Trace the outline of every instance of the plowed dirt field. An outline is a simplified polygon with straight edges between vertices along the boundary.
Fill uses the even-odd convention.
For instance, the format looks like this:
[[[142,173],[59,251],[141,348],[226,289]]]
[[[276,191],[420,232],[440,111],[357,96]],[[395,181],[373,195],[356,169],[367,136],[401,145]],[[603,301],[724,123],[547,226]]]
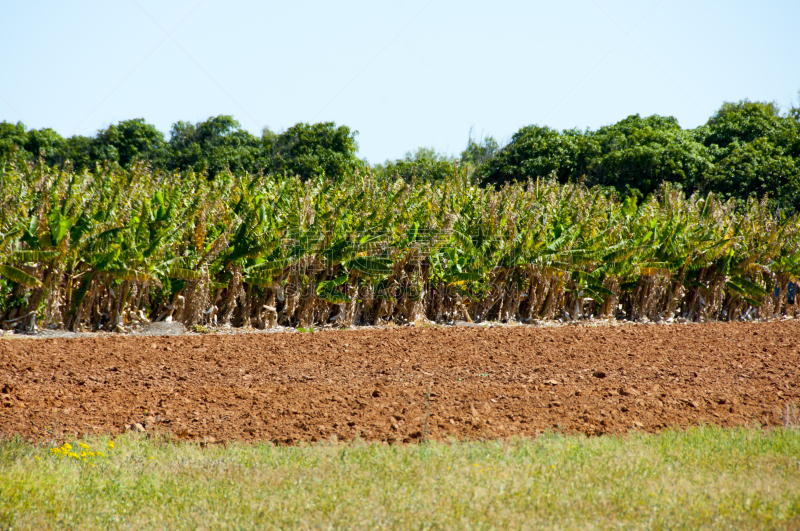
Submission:
[[[531,436],[549,429],[590,434],[621,433],[634,429],[649,431],[701,423],[725,425],[781,425],[795,418],[800,398],[800,321],[786,321],[760,324],[648,325],[544,328],[410,328],[292,333],[156,337],[108,336],[68,339],[0,338],[0,435],[20,434],[31,440],[57,439],[69,435],[120,433],[129,429],[206,442],[258,439],[290,444],[302,441],[363,439],[404,442],[425,439]]]

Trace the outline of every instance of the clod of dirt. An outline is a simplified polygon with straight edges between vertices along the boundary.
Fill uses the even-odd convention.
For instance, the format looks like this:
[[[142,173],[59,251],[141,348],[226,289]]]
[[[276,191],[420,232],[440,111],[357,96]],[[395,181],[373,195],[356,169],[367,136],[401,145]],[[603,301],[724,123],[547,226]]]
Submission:
[[[470,412],[473,417],[477,419],[479,415],[478,414],[477,410],[475,409],[474,404],[470,404]]]
[[[132,427],[137,431],[140,432],[144,432],[146,431],[142,424],[138,423],[133,423]]]
[[[597,370],[599,371],[594,371],[592,374],[593,377],[600,378],[604,378],[607,376],[605,372],[601,371]]]
[[[619,394],[623,396],[638,396],[639,392],[635,389],[628,387],[624,387],[619,389]]]
[[[546,385],[555,386],[559,384],[559,382],[558,381],[554,379],[550,379],[543,382]]]

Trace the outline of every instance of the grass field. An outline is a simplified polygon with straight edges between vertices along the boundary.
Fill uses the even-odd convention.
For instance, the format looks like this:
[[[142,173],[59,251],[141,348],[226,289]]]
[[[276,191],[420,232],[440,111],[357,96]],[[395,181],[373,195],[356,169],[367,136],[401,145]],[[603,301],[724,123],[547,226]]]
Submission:
[[[800,529],[800,432],[796,429],[761,430],[700,427],[685,431],[590,438],[549,434],[531,440],[435,443],[393,446],[358,443],[327,443],[301,447],[278,447],[268,444],[201,447],[195,444],[177,444],[136,435],[69,442],[65,445],[36,446],[14,438],[0,441],[0,529],[571,529]]]

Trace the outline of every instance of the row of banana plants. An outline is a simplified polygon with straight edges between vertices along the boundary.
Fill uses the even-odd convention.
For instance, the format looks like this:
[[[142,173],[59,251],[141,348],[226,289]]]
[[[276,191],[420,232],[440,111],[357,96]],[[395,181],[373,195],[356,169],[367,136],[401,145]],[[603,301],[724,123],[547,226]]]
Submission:
[[[688,197],[668,183],[646,201],[621,200],[611,191],[538,179],[497,190],[477,187],[464,172],[438,182],[386,181],[367,171],[341,176],[335,181],[321,177],[304,182],[292,177],[217,175],[212,181],[200,174],[154,173],[143,165],[127,169],[109,166],[82,173],[55,170],[42,165],[16,164],[0,169],[0,327],[24,330],[46,327],[74,330],[121,330],[155,320],[176,320],[191,325],[259,327],[376,325],[388,323],[475,321],[530,322],[539,319],[613,318],[658,320],[680,318],[696,321],[772,318],[795,312],[786,288],[800,276],[800,236],[796,219],[769,211],[764,200],[751,200],[742,208],[712,195]]]

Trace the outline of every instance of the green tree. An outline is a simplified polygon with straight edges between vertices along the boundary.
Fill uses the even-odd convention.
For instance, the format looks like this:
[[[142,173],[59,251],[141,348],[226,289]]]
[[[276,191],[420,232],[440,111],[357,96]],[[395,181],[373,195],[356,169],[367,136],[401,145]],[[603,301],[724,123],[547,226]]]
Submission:
[[[479,168],[477,173],[484,183],[499,186],[510,181],[521,181],[531,177],[544,177],[553,175],[562,183],[571,179],[576,180],[588,172],[589,166],[600,152],[600,147],[593,133],[574,130],[560,132],[545,126],[530,125],[514,134],[510,143],[499,151]]]
[[[779,106],[772,102],[751,102],[746,99],[736,103],[725,102],[720,108],[708,121],[708,133],[704,139],[707,146],[714,144],[724,148],[735,141],[744,144],[751,142],[761,137],[767,137],[773,140],[784,139],[787,133],[794,125],[791,118],[781,116]]]
[[[352,131],[346,126],[337,126],[332,122],[314,124],[298,123],[279,135],[270,135],[262,136],[262,142],[272,147],[271,158],[269,165],[270,172],[299,176],[303,180],[307,180],[316,175],[325,175],[334,180],[338,180],[344,175],[365,167],[364,161],[356,157],[358,145],[355,139],[358,131]]]
[[[561,131],[534,125],[523,128],[512,137],[512,141],[478,169],[478,174],[485,184],[498,186],[510,181],[524,180],[531,177],[553,176],[561,183],[586,179],[587,184],[613,187],[621,193],[645,196],[654,192],[665,181],[677,183],[689,191],[699,188],[703,174],[713,166],[713,157],[692,131],[682,130],[675,118],[655,115],[643,118],[637,114],[628,117],[615,124],[592,131],[569,130]]]
[[[395,161],[387,161],[383,164],[376,166],[376,172],[380,177],[393,180],[399,178],[409,182],[413,180],[423,180],[434,181],[443,180],[457,172],[459,165],[458,161],[444,154],[436,152],[434,148],[421,147],[414,152],[407,152],[403,158]]]
[[[499,144],[492,136],[488,136],[480,140],[473,138],[471,132],[470,133],[466,149],[461,153],[461,160],[463,164],[468,164],[477,167],[491,158],[499,150]]]
[[[774,206],[792,211],[800,211],[800,161],[786,154],[783,148],[772,143],[764,136],[746,144],[732,143],[729,154],[717,163],[707,176],[706,187],[710,190],[719,193],[724,196],[744,199],[750,196],[762,197],[768,194]]]
[[[93,155],[93,138],[80,135],[75,135],[67,138],[63,158],[65,163],[68,161],[76,171],[87,169],[91,169],[94,165],[97,159]]]
[[[61,135],[51,128],[44,128],[37,130],[31,130],[28,132],[27,139],[24,145],[25,150],[29,152],[33,158],[37,158],[41,155],[46,164],[53,166],[63,167],[67,157],[67,142]]]
[[[759,197],[769,195],[771,203],[777,207],[795,211],[800,207],[800,161],[800,123],[791,109],[786,115],[781,115],[779,106],[774,103],[743,100],[737,103],[724,103],[703,128],[698,128],[704,142],[709,148],[716,164],[706,174],[702,188],[742,200],[752,195]]]
[[[0,160],[6,160],[14,154],[21,156],[25,159],[30,159],[29,154],[23,149],[28,139],[27,128],[21,121],[14,124],[4,121],[0,125]]]
[[[117,162],[124,167],[129,167],[135,160],[144,160],[151,161],[157,167],[163,166],[166,156],[166,144],[163,133],[158,130],[154,125],[148,123],[142,118],[139,118],[120,122],[98,132],[93,141],[92,151],[94,159]]]
[[[798,91],[798,98],[797,105],[792,105],[792,107],[789,111],[789,117],[790,117],[797,122],[800,122],[800,91]]]
[[[207,171],[209,177],[213,177],[221,171],[228,170],[234,173],[256,173],[263,169],[266,162],[266,158],[261,141],[249,132],[241,128],[240,123],[231,116],[221,115],[196,124],[180,121],[172,126],[169,147],[171,151],[170,158],[167,165],[168,169],[191,170],[199,172]]]
[[[642,119],[637,113],[613,125],[601,128],[594,134],[601,147],[601,153],[590,165],[588,183],[613,187],[623,193],[638,193],[646,196],[658,189],[662,182],[673,182],[682,185],[687,192],[699,187],[703,174],[713,166],[713,160],[705,146],[697,140],[693,132],[682,130],[675,118],[653,115]]]

